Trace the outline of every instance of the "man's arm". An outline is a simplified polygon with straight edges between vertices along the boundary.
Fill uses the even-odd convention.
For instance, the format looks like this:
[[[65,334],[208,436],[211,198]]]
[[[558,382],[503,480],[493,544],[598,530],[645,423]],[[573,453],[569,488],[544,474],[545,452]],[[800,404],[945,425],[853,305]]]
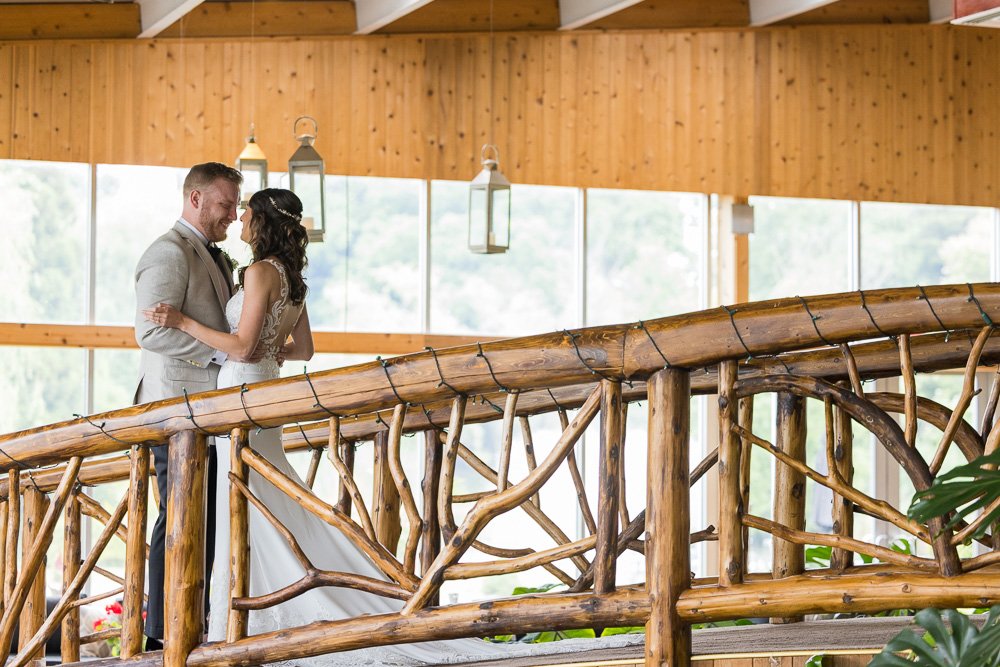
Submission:
[[[153,247],[144,254],[137,265],[135,286],[137,306],[135,320],[135,338],[141,348],[179,360],[191,362],[203,367],[208,365],[215,354],[215,350],[179,330],[155,325],[144,318],[142,310],[154,307],[159,303],[169,304],[179,309],[183,308],[189,278],[187,261],[182,249],[170,243],[160,243],[155,246],[155,258],[150,256]]]

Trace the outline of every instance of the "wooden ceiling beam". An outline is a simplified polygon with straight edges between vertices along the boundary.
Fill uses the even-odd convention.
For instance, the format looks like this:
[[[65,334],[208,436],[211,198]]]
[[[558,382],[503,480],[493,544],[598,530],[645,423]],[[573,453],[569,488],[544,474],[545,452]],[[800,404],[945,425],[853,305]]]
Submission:
[[[140,33],[140,14],[138,5],[130,3],[110,4],[82,3],[47,3],[43,4],[0,4],[0,40],[45,39],[100,39],[133,38]]]
[[[370,34],[400,19],[423,6],[430,4],[434,0],[355,0],[357,23],[356,35]]]
[[[560,18],[560,30],[571,30],[579,28],[624,10],[639,3],[643,0],[560,0],[559,4]]]
[[[196,7],[201,4],[203,0],[134,0],[141,8],[141,27],[140,38],[152,38],[157,36],[164,30],[178,21]]]
[[[354,5],[350,0],[266,0],[253,3],[243,1],[233,2],[205,2],[191,12],[182,19],[160,33],[160,37],[180,37],[182,26],[184,36],[193,38],[222,37],[244,37],[253,34],[260,37],[287,36],[349,35],[355,31],[356,23]]]
[[[750,26],[763,26],[773,24],[816,9],[832,4],[839,0],[750,0]]]

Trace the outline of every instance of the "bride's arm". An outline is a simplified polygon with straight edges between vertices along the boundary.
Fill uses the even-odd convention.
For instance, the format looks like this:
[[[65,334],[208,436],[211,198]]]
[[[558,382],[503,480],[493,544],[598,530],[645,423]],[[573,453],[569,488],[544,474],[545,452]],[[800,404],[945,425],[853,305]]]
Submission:
[[[218,331],[200,323],[167,304],[159,304],[154,308],[143,311],[148,320],[166,327],[176,328],[211,347],[224,352],[235,361],[243,361],[250,358],[259,340],[264,321],[270,287],[263,263],[256,263],[247,268],[244,274],[244,300],[237,333],[233,334]]]
[[[303,305],[303,309],[291,333],[291,341],[287,343],[283,346],[283,354],[285,359],[290,360],[296,360],[309,361],[312,357],[314,353],[314,348],[307,308]]]

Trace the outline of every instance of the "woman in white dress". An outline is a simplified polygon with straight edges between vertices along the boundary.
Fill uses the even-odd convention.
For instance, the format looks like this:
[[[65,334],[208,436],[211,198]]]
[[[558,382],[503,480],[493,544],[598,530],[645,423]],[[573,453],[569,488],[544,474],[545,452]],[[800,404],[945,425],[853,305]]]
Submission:
[[[240,238],[253,249],[253,262],[240,273],[242,287],[229,302],[226,310],[230,333],[212,330],[164,304],[145,312],[148,319],[165,326],[174,327],[229,355],[219,375],[219,388],[274,379],[279,376],[278,358],[308,360],[314,352],[305,301],[306,289],[302,274],[306,261],[307,232],[301,224],[302,202],[289,190],[266,189],[255,193],[241,219],[243,226]],[[249,488],[294,536],[313,565],[320,569],[356,573],[383,580],[388,579],[357,547],[333,527],[315,517],[251,470]],[[249,633],[254,634],[303,625],[316,621],[398,612],[404,603],[351,589],[323,587],[312,590],[269,609],[249,612]],[[413,665],[464,661],[508,655],[504,648],[481,640],[465,639],[362,649],[295,661],[298,666],[327,667],[346,665]],[[250,596],[256,596],[279,590],[300,579],[305,572],[284,539],[259,512],[250,509]],[[219,446],[216,550],[210,593],[209,640],[224,640],[229,603],[230,560],[229,547],[229,499],[229,446]],[[250,434],[250,446],[290,478],[305,486],[287,459],[281,443],[280,427]],[[253,355],[257,362],[242,362]]]

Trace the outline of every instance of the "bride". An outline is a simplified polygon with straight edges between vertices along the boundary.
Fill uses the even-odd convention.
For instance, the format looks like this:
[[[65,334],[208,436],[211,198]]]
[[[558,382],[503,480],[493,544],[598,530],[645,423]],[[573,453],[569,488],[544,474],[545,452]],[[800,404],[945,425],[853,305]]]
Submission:
[[[253,262],[240,273],[241,288],[226,306],[229,333],[212,330],[165,303],[143,312],[149,321],[178,329],[228,355],[219,375],[219,388],[274,379],[279,376],[279,359],[308,360],[313,356],[312,336],[305,304],[306,286],[302,274],[306,261],[307,232],[301,224],[302,204],[293,192],[281,189],[264,189],[253,195],[240,219],[243,225],[240,238],[252,248]],[[356,573],[383,580],[388,579],[359,549],[336,529],[318,519],[251,470],[249,488],[294,536],[311,562],[319,569]],[[404,603],[353,589],[317,588],[268,609],[249,612],[249,633],[254,634],[303,625],[316,621],[398,612]],[[294,662],[298,665],[325,667],[356,665],[414,665],[474,660],[509,655],[503,647],[473,638],[353,650]],[[256,596],[279,590],[298,580],[306,573],[284,539],[260,512],[250,509],[250,596]],[[219,492],[217,502],[216,552],[210,588],[209,640],[225,640],[229,600],[230,565],[229,542],[229,493]],[[281,427],[250,434],[250,446],[291,479],[305,486],[286,458],[281,442]],[[218,447],[218,489],[228,489],[229,447]],[[256,362],[241,361],[252,357]]]

